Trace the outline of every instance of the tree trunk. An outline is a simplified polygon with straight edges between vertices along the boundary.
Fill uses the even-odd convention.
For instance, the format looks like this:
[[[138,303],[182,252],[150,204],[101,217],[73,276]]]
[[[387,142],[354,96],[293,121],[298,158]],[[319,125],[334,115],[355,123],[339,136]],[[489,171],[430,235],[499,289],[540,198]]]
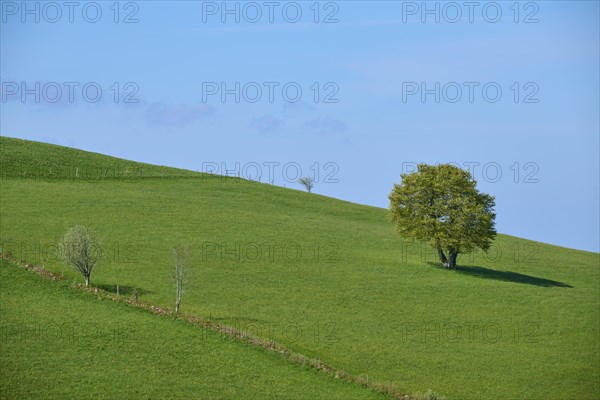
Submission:
[[[88,275],[85,276],[85,281],[86,287],[89,287],[90,280],[90,276]]]
[[[455,250],[451,249],[449,251],[448,268],[451,269],[455,269],[456,267],[456,262],[458,254],[459,253]]]
[[[177,283],[176,290],[175,314],[179,314],[179,311],[181,299],[181,281],[178,281]],[[180,275],[178,279],[182,279]]]
[[[447,267],[448,261],[448,260],[443,250],[439,247],[437,249],[440,261],[444,266],[445,267]]]

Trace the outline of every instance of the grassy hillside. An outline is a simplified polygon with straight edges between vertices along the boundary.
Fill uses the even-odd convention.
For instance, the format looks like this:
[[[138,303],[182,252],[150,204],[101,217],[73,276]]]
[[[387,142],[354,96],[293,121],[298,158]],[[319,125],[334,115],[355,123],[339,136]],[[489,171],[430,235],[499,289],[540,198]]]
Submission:
[[[2,252],[63,274],[71,281],[83,278],[59,263],[55,254],[56,243],[71,225],[82,224],[94,228],[104,241],[105,260],[92,276],[92,284],[113,291],[118,284],[122,294],[138,287],[145,302],[172,307],[174,291],[170,278],[171,247],[180,241],[191,245],[193,270],[182,303],[183,312],[207,317],[267,337],[357,376],[368,374],[369,380],[394,382],[404,393],[425,392],[429,387],[451,399],[548,399],[559,398],[596,399],[600,394],[600,274],[598,254],[562,248],[499,234],[490,253],[459,257],[457,271],[448,271],[436,265],[434,255],[425,245],[401,241],[387,219],[386,210],[243,180],[212,178],[187,179],[175,177],[163,179],[146,174],[135,179],[35,179],[16,173],[15,162],[26,162],[29,153],[41,160],[58,160],[72,153],[82,166],[88,162],[110,166],[114,159],[59,147],[1,137],[3,176],[0,193]]]
[[[176,176],[183,177],[200,176],[201,174],[185,170],[130,161],[104,155],[56,145],[2,137],[0,141],[0,178],[15,178],[39,180],[90,180],[113,179],[137,179],[147,177],[169,177]]]
[[[176,319],[155,316],[148,312],[98,298],[94,294],[75,289],[69,283],[49,281],[0,258],[0,312],[2,316],[0,335],[0,395],[2,399],[48,398],[67,399],[84,398],[107,399],[187,399],[240,398],[240,394],[249,399],[283,398],[380,399],[384,397],[370,390],[353,385],[286,361],[276,355]]]

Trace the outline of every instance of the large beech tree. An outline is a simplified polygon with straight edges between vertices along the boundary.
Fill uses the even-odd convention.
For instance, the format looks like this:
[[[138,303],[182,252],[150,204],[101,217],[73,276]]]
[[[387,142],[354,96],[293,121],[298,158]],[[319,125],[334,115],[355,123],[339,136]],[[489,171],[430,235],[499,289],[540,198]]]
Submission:
[[[441,262],[446,268],[455,269],[458,254],[472,252],[476,247],[487,251],[496,234],[495,228],[494,197],[476,190],[476,182],[468,171],[449,164],[433,166],[420,163],[416,172],[401,175],[401,184],[395,184],[390,196],[390,217],[401,237],[415,239],[427,242],[437,251]]]

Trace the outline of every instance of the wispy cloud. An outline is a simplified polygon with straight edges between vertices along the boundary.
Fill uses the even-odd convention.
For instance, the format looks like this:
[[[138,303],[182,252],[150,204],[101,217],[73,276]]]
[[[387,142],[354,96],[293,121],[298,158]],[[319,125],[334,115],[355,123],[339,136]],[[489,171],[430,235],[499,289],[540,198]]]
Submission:
[[[285,121],[272,115],[265,115],[258,118],[253,119],[250,124],[251,127],[257,130],[262,133],[270,133],[278,130],[285,126]]]
[[[306,127],[313,132],[325,135],[329,133],[333,133],[346,131],[347,127],[343,122],[339,120],[329,116],[322,116],[317,118],[310,120],[306,123]]]
[[[209,105],[200,104],[191,106],[185,105],[166,105],[162,103],[153,103],[146,109],[145,117],[149,125],[160,126],[176,126],[187,125],[194,122],[211,116],[214,112],[214,108]]]
[[[283,106],[282,114],[287,117],[297,114],[306,113],[313,113],[317,110],[315,107],[303,101],[300,101],[295,103],[285,102]]]
[[[283,107],[280,113],[265,115],[252,119],[249,126],[262,134],[281,131],[285,126],[288,132],[302,132],[302,134],[321,135],[325,135],[339,133],[347,131],[348,127],[343,121],[323,113],[313,105],[301,102],[296,103],[284,103]]]

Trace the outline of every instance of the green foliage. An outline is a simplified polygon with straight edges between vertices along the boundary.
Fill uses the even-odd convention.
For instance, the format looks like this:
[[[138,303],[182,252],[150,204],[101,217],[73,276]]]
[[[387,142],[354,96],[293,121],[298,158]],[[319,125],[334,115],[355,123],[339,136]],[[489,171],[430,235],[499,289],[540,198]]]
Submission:
[[[477,190],[475,181],[467,171],[449,164],[434,166],[419,163],[417,172],[401,175],[402,183],[395,184],[390,196],[390,216],[402,238],[412,238],[430,243],[435,249],[447,250],[451,256],[461,253],[468,253],[477,248],[488,250],[496,233],[494,226],[495,215],[494,210],[494,198]]]
[[[87,287],[88,286],[92,271],[102,256],[102,252],[100,240],[96,236],[90,229],[80,225],[76,225],[68,230],[58,247],[59,251],[59,255],[65,263],[72,266],[84,276]]]
[[[311,177],[303,177],[299,179],[299,183],[304,186],[306,190],[310,193],[312,190],[314,186],[314,179]]]
[[[462,268],[451,274],[427,264],[438,257],[428,244],[401,239],[387,219],[387,210],[355,204],[315,194],[237,179],[152,178],[140,180],[40,181],[11,178],[0,183],[0,250],[37,266],[43,257],[47,269],[59,274],[64,267],[51,250],[69,228],[77,223],[93,227],[103,239],[104,256],[101,267],[94,271],[94,284],[100,287],[119,285],[125,298],[139,287],[139,302],[172,309],[174,289],[171,278],[172,247],[181,241],[190,245],[190,283],[183,299],[185,314],[207,317],[278,343],[306,356],[319,359],[354,376],[367,373],[369,382],[393,382],[405,393],[422,393],[430,388],[450,399],[553,399],[563,395],[579,399],[598,399],[600,343],[600,272],[597,253],[573,250],[499,234],[487,254],[477,250],[461,257]],[[64,382],[78,381],[84,398],[93,384],[106,388],[105,398],[135,397],[148,398],[227,398],[243,392],[247,398],[265,398],[273,386],[272,397],[302,397],[295,388],[303,389],[311,398],[360,397],[344,391],[347,385],[336,385],[325,391],[295,369],[279,372],[270,359],[248,362],[249,352],[194,341],[194,330],[179,337],[179,325],[123,314],[101,313],[91,305],[82,312],[108,330],[117,318],[128,327],[139,327],[134,346],[111,347],[100,340],[82,354],[79,347],[47,346],[52,352],[25,344],[13,347],[12,341],[2,348],[0,379],[6,398],[57,398],[69,388]],[[59,318],[69,306],[62,291],[33,302],[18,296],[37,293],[37,286],[23,283],[15,295],[7,296],[12,281],[1,287],[0,318],[18,318],[27,305],[36,313],[31,320]],[[253,260],[228,254],[252,244],[262,245],[262,256]],[[219,243],[224,255],[203,258],[203,243]],[[190,374],[176,375],[171,368],[183,355],[189,355],[181,367]],[[31,154],[54,158],[54,147],[45,154],[29,141]],[[65,269],[66,281],[79,279],[78,272]],[[66,363],[69,376],[54,366]],[[179,397],[161,389],[177,387]],[[80,359],[94,366],[80,370]],[[302,249],[302,257],[294,258],[296,245]],[[89,153],[81,152],[78,159],[84,162]],[[36,396],[28,394],[35,389],[45,391]],[[84,371],[84,378],[71,379]]]

